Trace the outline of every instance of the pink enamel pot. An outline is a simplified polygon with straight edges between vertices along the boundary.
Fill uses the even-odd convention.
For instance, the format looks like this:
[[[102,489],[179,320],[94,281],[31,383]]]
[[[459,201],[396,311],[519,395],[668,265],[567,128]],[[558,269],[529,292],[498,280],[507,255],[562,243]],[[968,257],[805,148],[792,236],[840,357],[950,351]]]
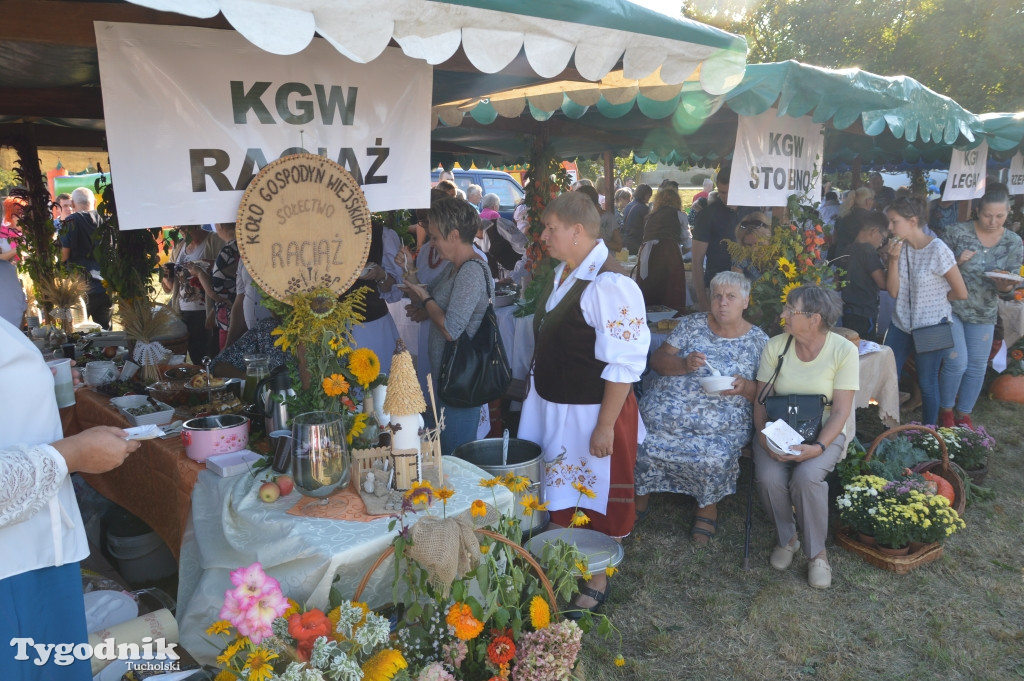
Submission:
[[[192,419],[185,422],[182,427],[181,438],[188,457],[198,462],[204,462],[210,456],[238,451],[247,448],[250,423],[248,417],[232,414],[226,414]]]

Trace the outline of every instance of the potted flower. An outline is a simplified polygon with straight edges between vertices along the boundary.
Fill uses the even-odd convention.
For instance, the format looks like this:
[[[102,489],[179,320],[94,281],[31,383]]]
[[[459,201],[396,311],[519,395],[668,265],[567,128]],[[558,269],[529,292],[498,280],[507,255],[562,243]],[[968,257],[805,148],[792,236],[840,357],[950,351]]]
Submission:
[[[975,484],[980,484],[987,473],[987,459],[995,444],[994,438],[980,425],[972,429],[966,425],[950,427],[941,427],[936,430],[946,446],[950,461],[965,470]],[[911,436],[912,444],[928,453],[930,459],[941,459],[938,442],[929,434],[921,432]]]
[[[1024,403],[1024,337],[1021,337],[1007,349],[1006,368],[989,386],[989,394],[994,399],[1020,403]],[[1024,289],[1017,290],[1017,301],[1024,299]]]
[[[880,492],[885,486],[888,481],[877,476],[869,475],[854,476],[844,487],[842,495],[838,497],[836,502],[842,522],[853,530],[858,533],[860,541],[871,546],[876,543],[875,532],[876,515]]]

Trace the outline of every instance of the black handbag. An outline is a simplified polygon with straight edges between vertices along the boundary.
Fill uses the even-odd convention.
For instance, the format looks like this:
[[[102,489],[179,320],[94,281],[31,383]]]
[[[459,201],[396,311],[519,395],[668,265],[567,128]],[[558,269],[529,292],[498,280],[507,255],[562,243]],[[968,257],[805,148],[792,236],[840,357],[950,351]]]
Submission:
[[[952,322],[944,317],[938,324],[912,329],[911,334],[913,339],[915,352],[923,353],[948,349],[954,346],[954,342],[952,330]],[[909,259],[909,252],[907,252],[908,288],[910,302],[911,320],[911,326],[913,319],[913,291],[912,276]]]
[[[447,405],[457,408],[477,407],[502,397],[512,379],[510,365],[506,355],[491,300],[492,289],[489,293],[489,302],[482,321],[474,336],[470,337],[465,330],[456,340],[447,343],[442,358],[438,383],[439,397]],[[475,259],[484,267],[490,280],[490,273],[483,262]]]
[[[784,357],[794,338],[790,335],[782,352],[779,356],[776,368],[771,380],[763,389],[757,401],[765,407],[768,421],[772,422],[781,419],[787,423],[803,437],[803,444],[812,444],[818,439],[823,423],[824,407],[830,404],[824,395],[797,394],[781,396],[777,395],[767,396],[768,391],[773,387],[780,372]]]

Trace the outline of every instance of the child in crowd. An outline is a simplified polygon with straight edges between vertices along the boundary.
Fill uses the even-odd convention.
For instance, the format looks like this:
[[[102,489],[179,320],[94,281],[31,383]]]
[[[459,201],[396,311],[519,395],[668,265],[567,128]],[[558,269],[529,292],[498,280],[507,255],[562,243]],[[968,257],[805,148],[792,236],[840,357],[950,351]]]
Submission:
[[[840,249],[837,265],[847,273],[842,291],[843,307],[842,326],[856,331],[863,340],[877,341],[876,329],[879,307],[879,290],[885,288],[885,269],[877,250],[887,241],[887,220],[884,213],[873,211],[865,214],[855,241]]]

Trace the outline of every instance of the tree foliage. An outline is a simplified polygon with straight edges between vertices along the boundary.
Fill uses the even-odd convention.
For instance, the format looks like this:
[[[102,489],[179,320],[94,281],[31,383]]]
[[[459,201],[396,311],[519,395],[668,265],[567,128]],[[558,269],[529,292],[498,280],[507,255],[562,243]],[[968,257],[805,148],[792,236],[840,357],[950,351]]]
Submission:
[[[1024,0],[989,0],[982,2],[959,0],[854,0],[847,2],[821,0],[684,0],[681,7],[683,15],[748,37],[750,64],[792,59],[827,68],[857,67],[881,75],[907,75],[976,113],[1024,110],[1024,81],[1020,77],[1015,48],[1024,41]]]

